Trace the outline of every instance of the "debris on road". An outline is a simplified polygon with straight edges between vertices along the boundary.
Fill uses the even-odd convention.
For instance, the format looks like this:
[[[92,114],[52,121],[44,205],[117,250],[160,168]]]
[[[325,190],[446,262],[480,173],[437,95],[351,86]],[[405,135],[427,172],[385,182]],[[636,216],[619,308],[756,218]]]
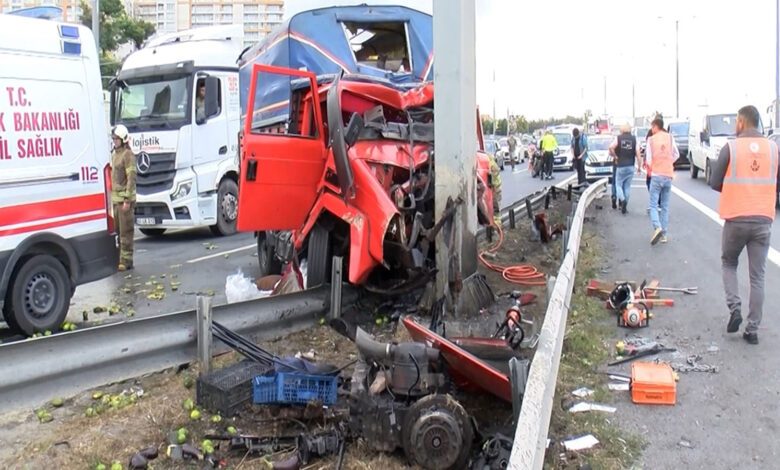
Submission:
[[[703,359],[701,355],[694,354],[687,357],[685,363],[674,362],[669,365],[676,371],[685,373],[690,372],[719,373],[719,367],[699,362]]]
[[[247,301],[270,296],[272,291],[261,291],[256,284],[239,269],[235,274],[227,276],[225,286],[225,292],[228,304]]]
[[[576,452],[590,449],[596,446],[600,443],[596,437],[591,434],[587,434],[587,435],[571,437],[562,441],[561,442],[565,449],[570,452]]]
[[[596,411],[608,413],[615,413],[617,410],[617,408],[607,405],[600,404],[596,403],[584,402],[578,402],[570,407],[568,411],[572,413],[578,413],[583,412]]]
[[[594,395],[594,390],[589,388],[583,387],[582,387],[572,391],[572,395],[573,395],[580,398],[583,398]]]
[[[630,389],[630,383],[626,382],[612,382],[608,383],[608,389],[612,391],[629,391]]]

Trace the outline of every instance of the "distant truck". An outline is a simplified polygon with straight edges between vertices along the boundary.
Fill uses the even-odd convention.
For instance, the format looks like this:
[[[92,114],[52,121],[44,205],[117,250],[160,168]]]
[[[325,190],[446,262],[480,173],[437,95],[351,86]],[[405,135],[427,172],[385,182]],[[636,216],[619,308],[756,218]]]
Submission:
[[[238,196],[238,139],[240,112],[237,59],[242,50],[243,30],[240,25],[201,28],[169,34],[148,41],[143,48],[128,56],[111,85],[111,124],[124,124],[130,130],[132,151],[137,154],[137,203],[135,211],[135,223],[142,233],[151,236],[161,236],[168,228],[207,226],[217,235],[229,235],[236,231]],[[205,96],[198,97],[199,88],[205,88]]]
[[[0,14],[0,59],[3,69],[0,79],[0,311],[11,329],[28,335],[56,330],[64,323],[75,287],[116,273],[118,263],[118,249],[110,200],[109,133],[105,119],[98,54],[90,30],[81,26]]]

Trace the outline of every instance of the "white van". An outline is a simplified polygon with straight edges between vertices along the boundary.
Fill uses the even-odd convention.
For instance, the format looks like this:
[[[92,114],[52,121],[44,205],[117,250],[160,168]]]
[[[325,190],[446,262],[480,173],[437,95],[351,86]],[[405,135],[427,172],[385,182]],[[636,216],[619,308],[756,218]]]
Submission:
[[[199,28],[168,34],[149,41],[145,46],[127,57],[111,86],[111,124],[124,124],[130,132],[132,150],[137,156],[137,198],[134,221],[142,233],[151,236],[161,236],[167,228],[209,226],[216,235],[227,235],[236,232],[238,182],[238,135],[240,119],[240,106],[237,59],[243,48],[243,30],[240,24]],[[205,85],[205,100],[199,100],[197,94],[200,85]]]
[[[12,329],[28,334],[57,329],[65,319],[75,286],[114,274],[118,265],[118,250],[110,203],[109,132],[106,126],[98,57],[93,36],[86,27],[0,14],[0,178],[0,306],[5,320]]]
[[[736,125],[737,113],[729,114],[708,114],[700,120],[692,120],[690,123],[688,141],[689,149],[690,171],[691,177],[696,179],[700,170],[704,171],[706,180],[709,185],[711,173],[712,162],[718,159],[720,151],[729,139],[734,139],[736,135]],[[759,131],[763,133],[763,127],[759,122]]]

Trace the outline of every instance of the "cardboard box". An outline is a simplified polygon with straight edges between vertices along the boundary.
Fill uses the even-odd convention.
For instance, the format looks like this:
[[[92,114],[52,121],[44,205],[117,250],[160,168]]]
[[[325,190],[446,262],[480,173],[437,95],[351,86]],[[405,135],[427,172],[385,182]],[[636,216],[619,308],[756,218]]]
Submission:
[[[673,370],[668,364],[661,364],[641,362],[633,362],[631,369],[631,386],[632,402],[639,404],[674,405],[676,401],[676,383]]]

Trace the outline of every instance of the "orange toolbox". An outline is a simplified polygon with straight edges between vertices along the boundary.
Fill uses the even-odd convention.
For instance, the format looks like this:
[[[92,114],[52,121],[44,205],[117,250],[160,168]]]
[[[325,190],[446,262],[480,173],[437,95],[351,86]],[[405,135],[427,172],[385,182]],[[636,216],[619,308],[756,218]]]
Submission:
[[[632,402],[639,404],[668,405],[674,405],[676,401],[676,383],[673,370],[668,364],[659,363],[633,362],[631,369],[631,386]]]

